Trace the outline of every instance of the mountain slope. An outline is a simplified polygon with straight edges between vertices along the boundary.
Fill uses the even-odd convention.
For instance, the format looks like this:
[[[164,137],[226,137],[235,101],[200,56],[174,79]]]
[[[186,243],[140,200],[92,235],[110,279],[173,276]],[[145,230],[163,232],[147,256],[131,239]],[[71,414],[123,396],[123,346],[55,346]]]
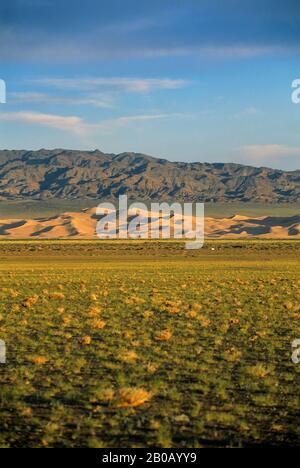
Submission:
[[[300,202],[300,171],[287,172],[265,168],[257,168],[235,164],[183,163],[171,162],[136,153],[106,154],[99,151],[88,152],[56,149],[56,150],[22,151],[0,151],[0,200],[55,199],[74,199],[78,198],[107,199],[116,198],[120,194],[127,194],[130,199],[151,200],[204,201],[226,202],[231,201],[254,202]]]

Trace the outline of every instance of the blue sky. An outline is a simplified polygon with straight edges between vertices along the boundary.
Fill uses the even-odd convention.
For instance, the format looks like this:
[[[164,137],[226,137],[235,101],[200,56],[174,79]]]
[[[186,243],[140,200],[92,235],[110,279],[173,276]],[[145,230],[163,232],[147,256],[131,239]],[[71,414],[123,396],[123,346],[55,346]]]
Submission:
[[[127,151],[143,152],[172,160],[220,162],[234,162],[294,170],[300,168],[300,105],[293,104],[291,98],[293,80],[300,78],[300,2],[295,0],[226,0],[84,0],[2,0],[0,7],[0,77],[7,83],[7,104],[0,104],[0,128],[1,148],[16,149],[60,148],[95,149],[116,153]]]

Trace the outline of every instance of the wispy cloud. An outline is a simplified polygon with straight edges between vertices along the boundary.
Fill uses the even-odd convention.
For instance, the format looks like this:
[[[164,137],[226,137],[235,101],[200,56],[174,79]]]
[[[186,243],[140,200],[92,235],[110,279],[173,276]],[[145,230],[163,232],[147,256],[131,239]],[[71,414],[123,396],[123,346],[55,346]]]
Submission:
[[[14,92],[9,94],[12,98],[12,102],[23,103],[37,103],[63,105],[90,105],[99,108],[110,108],[114,107],[113,103],[111,98],[95,95],[91,95],[83,97],[60,97],[51,95],[46,93],[32,92]]]
[[[300,48],[287,47],[275,45],[268,45],[270,46],[255,44],[229,44],[225,45],[217,44],[207,44],[198,46],[191,45],[186,47],[145,48],[143,51],[143,55],[148,58],[163,57],[181,57],[192,56],[204,59],[221,61],[231,59],[245,59],[263,56],[278,55],[284,55],[299,52]],[[135,50],[138,56],[138,49]]]
[[[40,113],[36,112],[25,111],[23,112],[18,112],[0,113],[0,121],[13,122],[21,122],[19,123],[38,125],[70,132],[74,134],[82,134],[80,135],[101,131],[107,132],[130,124],[134,122],[142,122],[162,120],[173,118],[179,118],[183,116],[180,114],[160,114],[140,115],[124,116],[113,119],[107,119],[100,122],[92,123],[88,122],[77,116],[64,116]]]
[[[35,124],[61,130],[67,130],[73,133],[80,133],[84,128],[85,124],[83,120],[79,117],[75,116],[63,116],[25,111],[23,112],[19,112],[0,113],[0,121],[13,122],[19,122],[27,124]]]
[[[295,147],[283,145],[275,144],[268,144],[264,145],[253,145],[243,146],[241,149],[242,154],[253,161],[259,161],[273,159],[279,159],[287,157],[295,156],[300,157],[300,147]]]
[[[171,114],[157,114],[141,115],[125,116],[113,119],[104,120],[100,124],[96,124],[96,127],[109,130],[115,128],[125,126],[135,122],[143,122],[150,121],[165,120],[173,118],[182,118],[187,117],[183,114],[177,113]]]
[[[35,80],[34,81],[37,85],[41,85],[50,87],[54,87],[62,89],[89,90],[95,90],[104,88],[113,90],[140,93],[148,93],[152,91],[164,89],[177,89],[186,86],[188,82],[182,79],[157,78],[131,78],[113,77],[109,78],[97,77],[92,78],[80,78],[76,79],[58,78],[47,78]]]
[[[140,58],[187,56],[207,58],[216,60],[250,58],[265,55],[299,53],[300,37],[298,32],[299,12],[295,0],[263,0],[245,0],[241,2],[234,0],[223,2],[211,0],[192,0],[185,2],[181,0],[153,0],[149,2],[137,0],[127,0],[125,8],[120,9],[120,0],[75,2],[74,7],[70,9],[69,2],[60,0],[12,0],[0,2],[0,56],[2,61],[33,61],[39,63],[74,63],[104,60]],[[55,21],[55,34],[52,30]]]
[[[249,107],[248,107],[235,114],[234,115],[235,118],[249,117],[257,115],[259,112],[259,111],[256,107],[252,106],[251,106]]]
[[[219,62],[229,60],[249,59],[259,57],[297,55],[300,50],[299,42],[285,44],[283,41],[275,43],[249,41],[225,41],[205,38],[195,42],[180,40],[167,41],[163,40],[159,42],[152,39],[139,41],[137,37],[128,43],[127,37],[122,42],[121,37],[126,34],[116,35],[117,40],[110,36],[108,40],[105,33],[102,41],[99,35],[81,34],[75,37],[62,35],[61,36],[47,35],[40,29],[30,32],[5,27],[0,30],[0,58],[4,61],[18,60],[21,62],[30,60],[37,63],[85,63],[103,61],[119,60],[169,58],[167,57],[182,58],[187,57]]]

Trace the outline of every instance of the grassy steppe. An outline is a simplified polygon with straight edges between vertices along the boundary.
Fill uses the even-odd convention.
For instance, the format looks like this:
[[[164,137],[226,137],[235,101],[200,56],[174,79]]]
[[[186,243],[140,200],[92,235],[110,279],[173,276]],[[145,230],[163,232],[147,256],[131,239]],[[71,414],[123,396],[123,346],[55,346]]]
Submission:
[[[58,199],[52,199],[48,200],[9,201],[0,201],[0,219],[14,219],[18,218],[23,219],[40,218],[60,215],[65,212],[77,212],[83,209],[97,207],[101,202],[101,200],[85,199],[62,200]],[[243,202],[219,203],[214,202],[212,203],[205,203],[205,212],[207,217],[218,218],[230,217],[236,215],[240,215],[252,217],[273,216],[283,217],[299,215],[300,211],[300,203],[276,203],[272,204],[260,203],[241,203]],[[106,200],[114,202],[116,200]],[[150,210],[150,203],[148,205]]]
[[[300,241],[211,241],[200,251],[184,251],[182,243],[171,242],[25,241],[1,241],[0,246],[0,336],[7,344],[7,365],[0,365],[0,447],[190,447],[231,446],[300,446],[300,367],[291,362],[291,342],[300,337],[300,261]]]

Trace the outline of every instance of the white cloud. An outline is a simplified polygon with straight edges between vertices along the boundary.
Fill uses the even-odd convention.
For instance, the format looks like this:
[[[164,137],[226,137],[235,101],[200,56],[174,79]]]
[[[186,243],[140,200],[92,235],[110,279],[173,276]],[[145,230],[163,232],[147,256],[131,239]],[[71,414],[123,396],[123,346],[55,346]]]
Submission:
[[[62,116],[56,115],[31,112],[22,111],[18,112],[0,113],[0,121],[13,122],[19,122],[27,124],[37,124],[39,125],[57,129],[66,130],[76,133],[81,132],[85,124],[82,119],[76,116]]]
[[[5,26],[0,29],[0,56],[2,60],[13,61],[33,60],[38,62],[67,63],[87,63],[93,61],[117,59],[148,59],[163,57],[192,57],[217,61],[237,59],[245,59],[263,56],[299,55],[299,44],[274,44],[233,42],[228,44],[217,43],[212,40],[206,43],[188,44],[181,40],[175,41],[171,44],[163,45],[164,41],[154,40],[149,45],[135,37],[134,39],[128,40],[128,33],[142,31],[156,23],[143,19],[127,24],[122,22],[122,26],[114,25],[108,25],[106,29],[77,34],[76,39],[70,35],[57,34],[53,35],[39,27],[29,32],[25,29]]]
[[[101,88],[111,89],[121,91],[141,93],[147,93],[155,90],[166,89],[177,89],[183,87],[188,84],[186,80],[178,79],[160,78],[162,79],[150,78],[131,78],[113,77],[111,78],[95,77],[93,78],[65,79],[55,78],[49,78],[34,80],[34,83],[40,85],[54,87],[62,89],[70,89],[93,90]]]
[[[23,103],[42,103],[46,104],[69,105],[90,105],[99,108],[112,108],[113,106],[112,99],[101,95],[91,95],[83,97],[63,97],[53,96],[49,94],[45,93],[33,92],[15,92],[10,94],[14,102]]]
[[[250,117],[258,114],[259,112],[259,110],[253,106],[251,107],[249,107],[235,114],[234,117],[237,118],[245,117],[250,116]]]
[[[296,156],[300,157],[300,147],[294,147],[282,145],[274,144],[268,144],[264,145],[253,145],[243,146],[241,149],[243,155],[255,161],[265,160],[272,159],[279,159],[292,156]]]
[[[111,129],[128,125],[131,123],[136,122],[155,121],[160,120],[164,120],[172,118],[180,118],[184,116],[181,114],[152,114],[148,115],[125,116],[114,119],[111,119],[103,121],[98,125],[99,126],[104,129],[111,130]],[[96,126],[97,127],[97,123]]]
[[[241,45],[230,44],[226,45],[212,44],[206,45],[181,47],[151,48],[142,50],[145,57],[161,57],[193,56],[206,59],[213,60],[244,59],[262,56],[274,55],[290,53],[295,53],[300,50],[297,48],[273,46],[251,45],[247,45],[239,44]]]
[[[181,117],[181,114],[160,114],[125,116],[113,119],[109,119],[96,123],[90,123],[76,116],[62,116],[49,114],[45,114],[36,112],[25,111],[23,112],[18,112],[0,113],[0,121],[15,122],[38,125],[70,132],[76,134],[87,134],[99,131],[110,131],[116,128],[128,125],[133,122],[139,122],[154,121],[171,118]]]

